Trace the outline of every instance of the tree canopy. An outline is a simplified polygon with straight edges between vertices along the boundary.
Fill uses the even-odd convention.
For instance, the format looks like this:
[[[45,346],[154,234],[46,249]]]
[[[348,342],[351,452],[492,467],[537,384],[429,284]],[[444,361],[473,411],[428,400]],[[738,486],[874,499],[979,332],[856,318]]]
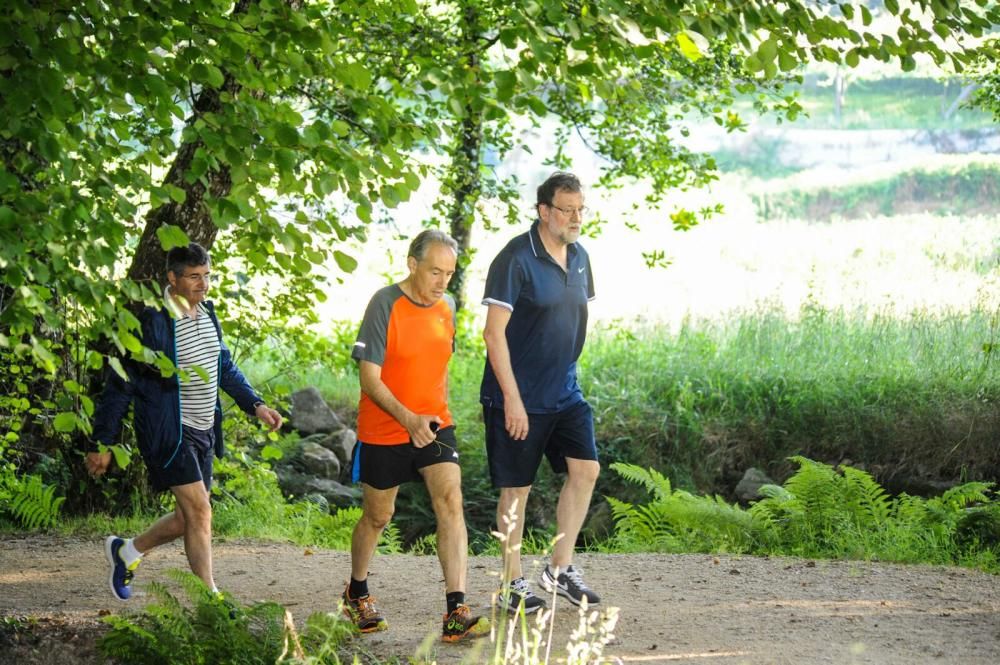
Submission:
[[[434,177],[443,188],[434,223],[448,225],[470,250],[469,232],[483,197],[499,197],[513,207],[515,183],[503,180],[482,161],[487,148],[503,154],[515,145],[516,122],[550,122],[581,137],[608,162],[600,184],[611,187],[630,177],[648,183],[650,201],[659,201],[670,188],[698,186],[713,177],[714,161],[685,148],[681,140],[692,117],[709,117],[732,131],[745,124],[732,107],[737,95],[752,95],[759,109],[792,120],[801,110],[785,85],[807,61],[827,61],[853,67],[866,58],[898,63],[906,71],[922,56],[953,72],[977,66],[989,86],[980,99],[996,101],[996,71],[997,43],[984,38],[1000,24],[1000,5],[982,0],[889,0],[877,2],[546,0],[516,3],[481,0],[403,1],[213,0],[34,2],[9,0],[0,16],[0,351],[10,367],[24,368],[0,377],[6,398],[0,416],[15,442],[25,422],[66,431],[85,429],[93,407],[85,377],[125,353],[157,363],[139,341],[132,304],[157,300],[165,250],[193,239],[212,248],[229,306],[242,308],[246,334],[259,340],[273,328],[291,336],[310,321],[313,300],[323,300],[327,266],[349,274],[359,262],[341,246]],[[256,277],[267,279],[269,298],[252,300],[243,287]],[[676,211],[671,223],[685,229],[709,212]],[[560,152],[538,158],[564,165]]]

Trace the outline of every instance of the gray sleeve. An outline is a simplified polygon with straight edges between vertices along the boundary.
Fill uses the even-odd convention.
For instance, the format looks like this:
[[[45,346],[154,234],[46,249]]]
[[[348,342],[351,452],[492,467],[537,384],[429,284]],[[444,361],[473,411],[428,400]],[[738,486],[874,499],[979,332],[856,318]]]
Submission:
[[[457,308],[456,302],[452,296],[446,292],[443,298],[450,309],[452,313],[453,330],[455,331],[452,341],[452,351],[454,354],[457,350],[457,335],[458,331]]]
[[[389,321],[393,305],[401,293],[397,286],[393,285],[379,290],[372,298],[367,307],[364,316],[357,338],[352,351],[352,358],[359,362],[363,360],[382,366],[385,358]]]

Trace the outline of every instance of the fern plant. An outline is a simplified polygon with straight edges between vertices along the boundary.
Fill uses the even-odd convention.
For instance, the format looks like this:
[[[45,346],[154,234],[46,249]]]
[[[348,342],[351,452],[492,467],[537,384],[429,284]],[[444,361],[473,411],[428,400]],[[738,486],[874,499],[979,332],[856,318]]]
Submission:
[[[613,545],[625,551],[705,551],[789,555],[823,558],[881,559],[901,562],[962,563],[997,571],[1000,554],[1000,505],[995,501],[991,483],[971,482],[952,488],[940,496],[927,499],[905,495],[893,497],[867,472],[847,466],[834,467],[801,457],[792,458],[800,467],[782,486],[764,485],[759,492],[765,497],[746,510],[728,504],[719,497],[700,497],[671,487],[669,480],[657,471],[624,464],[610,465],[625,479],[643,486],[652,497],[645,505],[634,505],[608,497],[617,525]]]
[[[749,552],[759,543],[770,539],[769,531],[772,525],[737,506],[729,505],[720,497],[703,497],[672,488],[669,479],[654,469],[647,469],[624,463],[614,463],[610,467],[628,481],[642,485],[653,497],[649,503],[638,506],[607,496],[616,524],[615,540],[618,547],[625,550],[660,551],[704,551],[721,550],[733,552]]]
[[[30,475],[22,478],[11,477],[7,485],[7,491],[9,495],[8,510],[11,516],[24,527],[29,530],[33,530],[47,528],[55,525],[58,521],[60,509],[66,497],[55,496],[56,486],[46,486],[37,475]]]

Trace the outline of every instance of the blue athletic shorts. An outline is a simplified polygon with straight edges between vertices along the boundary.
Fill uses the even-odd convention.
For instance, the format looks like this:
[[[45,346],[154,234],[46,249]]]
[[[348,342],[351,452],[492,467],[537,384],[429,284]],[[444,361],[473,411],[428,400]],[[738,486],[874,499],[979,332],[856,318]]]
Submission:
[[[548,458],[552,471],[564,474],[567,470],[566,458],[597,461],[598,457],[594,432],[592,408],[585,400],[560,412],[543,414],[528,414],[529,428],[527,439],[519,441],[511,438],[505,429],[505,414],[502,408],[484,406],[484,417],[487,455],[492,483],[495,488],[532,486],[543,455]]]
[[[207,491],[211,489],[213,470],[215,436],[213,430],[198,430],[188,426],[182,426],[182,441],[174,454],[162,467],[147,460],[150,483],[155,492],[164,491],[172,487],[184,485],[200,481],[204,483]]]

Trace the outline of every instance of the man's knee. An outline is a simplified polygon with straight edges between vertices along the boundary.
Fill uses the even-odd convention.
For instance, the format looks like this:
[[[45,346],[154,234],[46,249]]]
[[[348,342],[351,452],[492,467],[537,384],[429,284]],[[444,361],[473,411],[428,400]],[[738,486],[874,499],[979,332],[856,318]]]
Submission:
[[[379,509],[365,508],[361,520],[371,529],[379,531],[383,530],[388,524],[394,513],[394,509]]]
[[[453,517],[457,515],[461,516],[463,511],[463,498],[460,484],[457,484],[443,488],[432,498],[432,503],[435,511],[439,517]]]
[[[568,472],[569,480],[576,483],[590,485],[595,485],[600,473],[600,464],[595,460],[577,460],[568,465]]]

